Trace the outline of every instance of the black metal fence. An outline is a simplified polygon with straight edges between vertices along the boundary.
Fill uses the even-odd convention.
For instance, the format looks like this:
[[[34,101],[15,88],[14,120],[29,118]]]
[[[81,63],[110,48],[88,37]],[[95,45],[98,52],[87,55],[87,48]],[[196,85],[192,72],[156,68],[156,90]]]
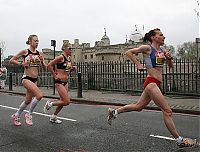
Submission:
[[[117,62],[106,62],[84,63],[76,63],[77,68],[76,72],[71,73],[71,76],[69,82],[69,88],[77,88],[77,72],[82,72],[82,86],[84,90],[109,90],[125,92],[129,91],[137,93],[141,93],[143,88],[142,88],[144,80],[147,74],[146,71],[140,72],[137,69],[135,65],[130,62]],[[169,69],[165,64],[163,71],[163,78],[162,89],[165,94],[172,94],[187,95],[200,96],[200,60],[196,60],[174,59],[174,68]],[[43,71],[40,75],[38,81],[39,86],[48,87],[53,87],[53,80],[51,75],[49,72]],[[21,85],[21,79],[22,73],[13,73],[13,81],[14,85]],[[13,72],[8,69],[8,73]]]

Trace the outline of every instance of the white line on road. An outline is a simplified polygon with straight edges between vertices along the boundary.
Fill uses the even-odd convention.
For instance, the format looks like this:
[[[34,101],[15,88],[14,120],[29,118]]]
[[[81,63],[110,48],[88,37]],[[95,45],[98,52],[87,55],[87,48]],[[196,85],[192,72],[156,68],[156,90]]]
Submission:
[[[18,108],[11,107],[2,105],[0,105],[0,107],[14,110],[18,110]],[[35,114],[47,117],[50,117],[51,115],[41,113],[37,112],[32,112]],[[73,122],[78,121],[73,119],[63,117],[57,117],[60,119],[70,121],[75,121]],[[23,110],[27,112],[29,111],[25,110]]]
[[[158,138],[162,139],[171,140],[176,140],[174,138],[168,137],[157,135],[152,135],[151,133],[150,137]]]

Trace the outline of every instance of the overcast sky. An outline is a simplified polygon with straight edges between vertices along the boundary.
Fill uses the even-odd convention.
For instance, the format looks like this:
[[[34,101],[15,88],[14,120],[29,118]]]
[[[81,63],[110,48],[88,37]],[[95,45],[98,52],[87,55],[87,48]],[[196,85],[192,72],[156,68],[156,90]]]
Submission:
[[[117,44],[124,43],[126,39],[126,35],[129,36],[135,29],[135,25],[137,25],[139,30],[141,30],[144,24],[144,32],[147,32],[152,29],[157,27],[160,28],[166,37],[166,44],[176,46],[185,42],[191,41],[195,41],[195,38],[198,37],[198,26],[199,22],[194,10],[197,6],[197,0],[0,0],[0,41],[5,41],[6,47],[5,56],[12,55],[21,50],[28,47],[25,42],[30,34],[37,34],[40,41],[38,49],[47,48],[52,48],[50,45],[50,40],[54,38],[57,42],[56,50],[60,50],[63,39],[68,39],[72,44],[76,38],[81,43],[90,43],[93,47],[96,40],[100,40],[104,33],[104,28],[106,28],[107,34],[112,44]]]

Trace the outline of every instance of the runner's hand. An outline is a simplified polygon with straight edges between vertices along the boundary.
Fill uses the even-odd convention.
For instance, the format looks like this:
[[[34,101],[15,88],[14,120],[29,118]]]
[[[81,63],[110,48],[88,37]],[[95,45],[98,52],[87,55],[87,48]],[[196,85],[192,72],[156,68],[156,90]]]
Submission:
[[[28,67],[29,65],[29,61],[25,61],[27,62],[22,62],[21,65],[23,67]]]
[[[138,64],[137,67],[138,70],[141,71],[145,71],[146,69],[142,64]]]
[[[164,54],[167,60],[168,58],[168,60],[172,59],[172,57],[169,51],[164,51]]]
[[[56,80],[60,80],[57,75],[57,73],[55,73],[54,78]]]
[[[43,56],[40,54],[39,57],[40,61],[43,62],[44,60]]]

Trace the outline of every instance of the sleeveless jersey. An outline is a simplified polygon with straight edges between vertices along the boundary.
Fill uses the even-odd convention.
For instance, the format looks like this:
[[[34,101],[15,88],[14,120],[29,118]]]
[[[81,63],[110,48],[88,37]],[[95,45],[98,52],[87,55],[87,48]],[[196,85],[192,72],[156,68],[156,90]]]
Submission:
[[[30,67],[36,67],[40,66],[41,62],[40,64],[39,54],[39,50],[38,52],[37,49],[35,53],[33,53],[28,49],[27,48],[28,52],[26,56],[25,54],[23,57],[23,59],[25,63],[28,62]]]
[[[71,61],[70,56],[67,58],[62,54],[64,58],[64,61],[60,63],[57,63],[56,65],[58,70],[59,69],[63,69],[68,72],[69,71],[71,70],[72,66],[72,65]]]
[[[148,56],[144,55],[143,58],[144,58],[144,62],[146,66],[147,69],[152,68],[159,67],[163,67],[164,61],[165,63],[164,53],[162,49],[161,50],[161,47],[159,51],[155,51],[157,50],[151,46],[151,54]]]

